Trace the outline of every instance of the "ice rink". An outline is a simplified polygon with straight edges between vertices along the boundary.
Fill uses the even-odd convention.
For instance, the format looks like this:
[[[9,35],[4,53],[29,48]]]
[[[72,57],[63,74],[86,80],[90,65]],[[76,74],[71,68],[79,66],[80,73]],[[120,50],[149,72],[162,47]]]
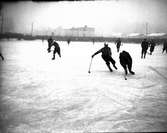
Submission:
[[[162,54],[162,45],[156,46],[153,55],[146,54],[146,59],[141,59],[141,48],[140,44],[124,43],[120,50],[126,50],[131,54],[133,61],[132,69],[136,74],[127,76],[127,80],[124,80],[124,72],[119,62],[119,53],[116,52],[116,47],[114,43],[108,43],[112,51],[112,57],[115,59],[118,70],[113,69],[112,74],[108,69],[100,54],[93,58],[90,75],[88,72],[89,66],[91,59],[91,55],[98,50],[103,47],[103,43],[84,42],[71,42],[69,46],[68,46],[67,42],[57,42],[60,44],[62,57],[56,56],[55,60],[51,60],[52,56],[52,53],[47,53],[47,41],[36,40],[34,41],[1,40],[0,43],[5,60],[0,62],[1,66],[0,83],[0,126],[1,130],[0,133],[77,133],[100,132],[130,132],[167,131],[167,54]]]

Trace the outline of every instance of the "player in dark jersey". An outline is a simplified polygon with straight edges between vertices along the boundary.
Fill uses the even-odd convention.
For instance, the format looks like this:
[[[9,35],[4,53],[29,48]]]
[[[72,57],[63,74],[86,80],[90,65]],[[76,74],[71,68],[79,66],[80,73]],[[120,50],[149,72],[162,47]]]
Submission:
[[[136,73],[131,70],[132,68],[132,59],[129,53],[125,51],[122,51],[119,56],[121,66],[122,66],[125,72],[125,79],[126,81],[126,77],[128,73],[127,69],[128,67],[129,73],[131,73],[133,75]]]
[[[111,62],[114,68],[117,69],[116,65],[115,67],[116,62],[115,61],[112,57],[111,55],[112,55],[110,47],[108,47],[108,44],[104,43],[104,47],[99,50],[92,55],[92,58],[96,55],[100,53],[102,53],[102,55],[101,55],[103,59],[106,63],[107,66],[111,72],[113,71],[110,66],[110,62]]]
[[[50,52],[51,52],[51,47],[54,46],[53,56],[52,60],[56,59],[55,58],[55,54],[58,53],[59,57],[61,57],[61,54],[59,45],[56,41],[51,38],[49,38],[48,41],[48,47],[47,51]]]

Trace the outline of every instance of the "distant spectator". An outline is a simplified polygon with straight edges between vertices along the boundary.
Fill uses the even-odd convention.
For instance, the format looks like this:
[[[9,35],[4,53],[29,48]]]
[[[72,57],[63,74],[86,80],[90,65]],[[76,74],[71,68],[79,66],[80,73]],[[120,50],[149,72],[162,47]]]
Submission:
[[[70,44],[71,40],[69,39],[67,40],[68,46]]]
[[[121,40],[122,39],[118,38],[115,43],[116,43],[117,52],[119,52],[120,48],[120,47],[122,44]]]
[[[150,41],[150,54],[151,56],[153,52],[156,44],[155,43],[153,39]]]
[[[147,51],[149,44],[147,40],[145,39],[144,39],[141,44],[142,51],[141,52],[141,58],[145,58],[146,56]]]
[[[162,54],[165,50],[167,54],[167,41],[166,39],[163,43],[163,49]]]

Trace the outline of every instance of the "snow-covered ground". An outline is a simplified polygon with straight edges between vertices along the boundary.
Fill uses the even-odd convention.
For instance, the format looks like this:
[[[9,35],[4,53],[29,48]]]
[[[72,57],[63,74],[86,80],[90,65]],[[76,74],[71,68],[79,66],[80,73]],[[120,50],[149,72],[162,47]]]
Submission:
[[[119,63],[119,55],[116,51],[115,43],[108,43],[112,50],[112,56],[116,61],[117,71],[112,67],[114,71],[110,72],[99,54],[93,58],[90,75],[88,72],[89,65],[91,60],[91,55],[102,47],[103,47],[103,43],[95,43],[94,46],[92,42],[71,42],[68,47],[67,42],[59,42],[61,49],[62,55],[61,59],[57,54],[55,60],[51,60],[52,54],[47,52],[47,42],[39,40],[33,41],[20,41],[13,40],[9,41],[1,41],[0,43],[5,60],[6,61],[1,61],[0,78],[1,82],[0,87],[0,121],[1,133],[58,133],[73,133],[100,132],[135,131],[139,132],[156,131],[167,131],[167,54],[162,54],[162,46],[160,45],[156,47],[152,56],[147,54],[146,59],[141,59],[141,51],[140,44],[125,44],[120,48],[129,52],[133,59],[133,63],[132,70],[135,71],[136,75],[128,75],[127,80],[124,80],[123,74],[125,73]]]

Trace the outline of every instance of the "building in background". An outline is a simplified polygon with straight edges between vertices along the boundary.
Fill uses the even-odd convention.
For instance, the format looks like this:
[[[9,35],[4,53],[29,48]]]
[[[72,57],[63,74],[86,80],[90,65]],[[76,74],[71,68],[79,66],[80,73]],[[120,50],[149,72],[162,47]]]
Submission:
[[[67,29],[66,35],[69,36],[78,36],[83,37],[90,36],[88,37],[93,36],[95,35],[95,29],[91,27],[89,27],[86,25],[83,27],[74,28],[74,27],[70,29]]]
[[[54,30],[55,34],[55,35],[66,36],[74,36],[85,37],[90,36],[88,37],[96,35],[95,34],[95,28],[89,27],[86,25],[83,27],[79,27],[75,28],[73,27],[69,29],[64,29],[60,27],[59,27]]]

